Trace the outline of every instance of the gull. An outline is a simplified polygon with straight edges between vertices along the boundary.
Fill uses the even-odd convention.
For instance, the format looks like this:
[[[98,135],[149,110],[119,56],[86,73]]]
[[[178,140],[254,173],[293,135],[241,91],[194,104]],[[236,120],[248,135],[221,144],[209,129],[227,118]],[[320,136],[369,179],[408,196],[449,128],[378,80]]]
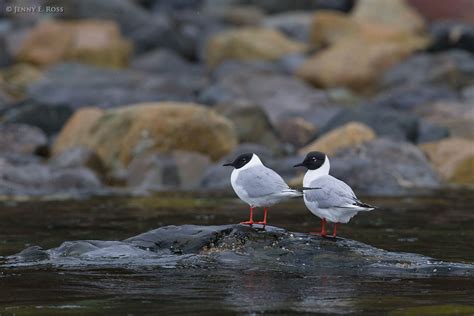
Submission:
[[[303,187],[319,187],[319,190],[310,190],[304,191],[304,201],[306,206],[310,212],[322,219],[320,236],[327,236],[325,225],[327,221],[334,223],[333,236],[335,239],[337,232],[337,227],[339,223],[348,223],[351,218],[361,211],[372,211],[374,207],[360,201],[356,196],[350,186],[329,174],[330,168],[330,164],[329,159],[325,153],[314,151],[307,154],[303,162],[295,165],[294,167],[305,166],[308,170],[303,178]]]
[[[267,167],[263,165],[259,157],[254,153],[246,153],[240,155],[232,162],[223,165],[235,167],[231,175],[231,184],[235,192],[239,198],[250,206],[250,213],[249,220],[240,223],[250,225],[257,224],[261,224],[265,227],[267,223],[267,214],[269,207],[282,201],[290,198],[303,196],[302,192],[290,188],[279,174]],[[253,222],[253,210],[257,207],[264,207],[264,217],[263,221]]]

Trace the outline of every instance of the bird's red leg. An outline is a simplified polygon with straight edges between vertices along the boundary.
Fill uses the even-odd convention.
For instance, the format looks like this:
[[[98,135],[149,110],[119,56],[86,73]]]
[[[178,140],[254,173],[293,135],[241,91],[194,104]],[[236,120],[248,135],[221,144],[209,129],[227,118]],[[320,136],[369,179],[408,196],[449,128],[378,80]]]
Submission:
[[[268,209],[266,206],[264,209],[264,217],[263,221],[256,222],[256,224],[262,224],[264,228],[265,228],[267,221],[267,215]]]
[[[326,234],[326,230],[325,223],[326,225],[326,220],[327,219],[323,218],[321,224],[322,222],[321,233],[320,232],[321,236],[326,236],[327,232]]]
[[[310,232],[309,234],[315,235],[326,236],[327,233],[326,232],[325,223],[326,225],[326,220],[324,217],[321,221],[321,231],[319,232]]]
[[[339,223],[335,222],[337,223],[334,223],[333,236],[335,238],[336,238],[337,232],[337,227]]]
[[[249,221],[242,222],[239,224],[243,224],[252,225],[254,224],[253,217],[253,207],[250,207],[250,210]]]

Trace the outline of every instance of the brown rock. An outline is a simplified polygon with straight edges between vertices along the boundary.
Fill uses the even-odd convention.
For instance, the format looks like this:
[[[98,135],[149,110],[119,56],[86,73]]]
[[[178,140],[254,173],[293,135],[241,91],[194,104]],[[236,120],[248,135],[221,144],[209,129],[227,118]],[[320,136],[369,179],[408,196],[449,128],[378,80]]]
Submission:
[[[417,33],[424,28],[423,20],[401,0],[376,1],[370,0],[363,0],[358,2],[357,8],[352,15],[345,15],[337,12],[319,11],[314,14],[311,27],[311,44],[317,47],[330,46],[326,49],[317,53],[300,66],[297,71],[297,75],[317,86],[328,88],[346,86],[354,89],[363,90],[373,84],[384,71],[402,60],[416,50],[424,48],[429,44],[429,39]]]
[[[364,124],[356,122],[350,122],[325,134],[313,142],[299,150],[299,155],[305,155],[309,152],[314,151],[320,151],[330,155],[332,155],[341,150],[360,145],[367,142],[374,140],[376,136],[375,132],[369,127]]]
[[[62,130],[53,148],[53,152],[57,154],[69,147],[83,145],[95,151],[109,170],[125,168],[133,158],[144,153],[155,151],[162,152],[170,152],[174,150],[182,150],[198,152],[208,156],[213,160],[217,160],[232,150],[237,143],[237,137],[233,125],[230,121],[205,107],[190,103],[161,102],[157,103],[145,103],[128,106],[103,112],[96,109],[79,110],[69,121]]]
[[[232,30],[219,33],[211,38],[208,43],[206,48],[207,54],[207,61],[210,66],[215,66],[228,59],[247,60],[275,60],[285,55],[292,53],[302,52],[306,49],[304,45],[286,38],[283,34],[278,31],[272,29],[254,28],[243,28],[238,30]]]
[[[472,180],[474,176],[474,164],[472,163],[474,159],[474,140],[470,140],[461,138],[449,138],[440,141],[428,143],[421,145],[422,149],[428,157],[440,175],[447,181],[459,183],[474,183]]]
[[[425,46],[426,42],[424,38],[411,37],[394,41],[372,41],[367,39],[357,38],[346,38],[338,41],[333,45],[309,59],[298,69],[297,75],[316,86],[326,88],[342,86],[347,86],[354,89],[362,90],[375,82],[378,77],[386,70],[399,62],[406,57],[414,50]]]
[[[132,44],[121,36],[117,24],[111,21],[87,20],[80,21],[48,21],[38,24],[28,35],[23,42],[17,55],[16,59],[20,61],[41,65],[47,65],[59,62],[65,60],[76,60],[81,62],[110,67],[122,67],[127,65],[132,52]]]
[[[28,64],[22,63],[18,63],[20,64],[15,64],[10,67],[3,69],[0,74],[3,78],[3,84],[8,92],[17,97],[21,97],[25,94],[27,86],[43,77],[42,72],[36,67]]]

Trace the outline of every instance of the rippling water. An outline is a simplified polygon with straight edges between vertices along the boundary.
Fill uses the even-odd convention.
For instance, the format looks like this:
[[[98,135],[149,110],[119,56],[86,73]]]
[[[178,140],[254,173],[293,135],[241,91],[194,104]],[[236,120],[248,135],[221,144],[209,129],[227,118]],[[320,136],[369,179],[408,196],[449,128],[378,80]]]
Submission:
[[[150,314],[159,312],[168,314],[189,313],[291,313],[387,313],[416,315],[436,312],[473,314],[474,277],[413,276],[403,277],[338,273],[336,267],[312,273],[302,271],[286,272],[249,266],[215,265],[180,268],[165,263],[159,266],[147,265],[131,267],[115,265],[111,268],[97,267],[70,269],[62,269],[49,266],[30,266],[0,269],[0,315],[43,314]],[[238,222],[247,218],[247,207],[228,197],[164,194],[149,198],[105,198],[77,201],[54,201],[0,202],[0,256],[11,255],[31,245],[40,245],[45,248],[58,247],[63,241],[86,239],[121,240],[163,225],[183,224],[213,225]],[[365,199],[381,208],[376,211],[359,215],[338,230],[339,235],[391,251],[414,252],[448,261],[474,263],[474,198],[472,192],[441,192],[431,197],[417,197]],[[319,229],[319,220],[306,211],[301,201],[296,200],[273,208],[269,214],[270,224],[294,231],[305,232]]]

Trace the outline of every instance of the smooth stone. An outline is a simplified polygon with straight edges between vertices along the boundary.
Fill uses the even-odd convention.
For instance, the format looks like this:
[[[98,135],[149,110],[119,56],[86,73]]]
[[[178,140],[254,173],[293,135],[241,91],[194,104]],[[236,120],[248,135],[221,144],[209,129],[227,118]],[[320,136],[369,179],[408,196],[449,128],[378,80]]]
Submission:
[[[47,146],[47,137],[39,128],[23,124],[12,124],[8,123],[4,124],[0,124],[0,145],[1,151],[0,156],[5,153],[30,154],[34,154],[41,148]]]
[[[184,101],[194,101],[199,91],[207,85],[207,77],[199,73],[169,72],[157,74],[128,70],[115,70],[103,69],[81,64],[60,64],[50,68],[45,74],[44,78],[28,86],[27,95],[35,103],[54,106],[61,105],[75,109],[87,106],[96,106],[102,108],[108,108],[138,102],[167,100]]]
[[[265,18],[263,22],[263,26],[269,28],[273,28],[277,29],[282,32],[289,37],[295,40],[303,42],[308,42],[311,22],[311,18],[312,14],[304,11],[291,11],[289,12],[272,15]]]
[[[411,86],[413,87],[425,84],[444,85],[456,89],[474,84],[474,59],[470,53],[462,50],[451,50],[434,54],[422,53],[415,54],[386,72],[381,80],[383,88],[402,86]],[[415,73],[413,69],[417,70]]]
[[[439,188],[441,183],[439,178],[422,151],[417,147],[411,144],[384,138],[379,138],[371,142],[365,144],[356,148],[351,148],[341,152],[331,158],[331,174],[336,177],[344,181],[354,189],[355,191],[370,195],[379,195],[394,196],[398,195],[423,193],[425,191]]]
[[[474,53],[474,26],[468,23],[464,23],[457,21],[439,21],[434,23],[430,27],[430,33],[432,40],[429,50],[434,52],[439,51],[443,51],[453,49],[459,49]]]
[[[7,257],[4,266],[11,268],[15,267],[52,265],[67,269],[83,269],[89,267],[118,267],[131,269],[148,266],[168,268],[209,268],[218,267],[230,269],[259,269],[292,273],[298,272],[307,275],[334,273],[339,276],[396,276],[400,277],[447,276],[470,277],[474,271],[474,265],[450,262],[444,262],[418,254],[390,252],[356,241],[342,238],[323,238],[303,233],[291,232],[281,228],[269,226],[264,230],[257,224],[254,228],[243,225],[233,225],[207,226],[188,225],[176,226],[166,226],[120,241],[81,240],[64,242],[60,247],[44,250],[37,246],[30,247],[15,255]]]
[[[169,154],[157,153],[152,153],[140,156],[132,160],[127,169],[127,186],[133,189],[134,192],[148,192],[170,190],[200,190],[200,181],[202,176],[211,163],[209,157],[195,152],[175,151]]]

